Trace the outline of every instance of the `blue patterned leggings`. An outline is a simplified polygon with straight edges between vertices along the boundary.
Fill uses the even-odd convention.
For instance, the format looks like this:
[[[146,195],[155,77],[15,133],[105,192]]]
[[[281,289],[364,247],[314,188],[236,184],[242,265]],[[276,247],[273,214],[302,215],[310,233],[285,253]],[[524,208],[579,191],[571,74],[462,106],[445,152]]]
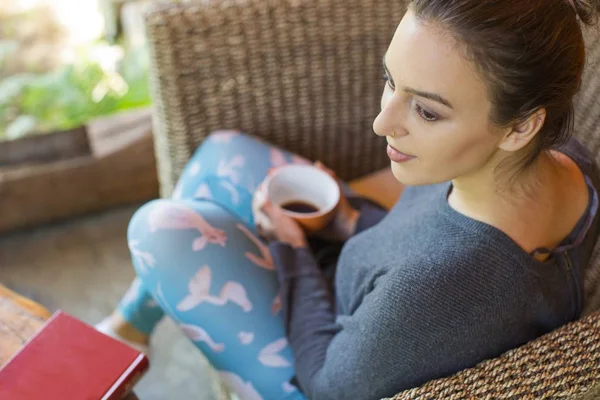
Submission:
[[[302,399],[306,398],[289,381],[294,374],[292,352],[286,340],[278,293],[278,284],[271,257],[265,244],[256,236],[251,209],[252,194],[271,168],[289,163],[308,163],[305,160],[235,131],[219,131],[213,133],[196,152],[182,173],[172,199],[152,201],[139,209],[132,218],[128,231],[128,243],[137,277],[119,305],[119,309],[127,321],[142,332],[150,334],[161,318],[166,314],[175,321],[218,371],[222,380],[243,399]]]

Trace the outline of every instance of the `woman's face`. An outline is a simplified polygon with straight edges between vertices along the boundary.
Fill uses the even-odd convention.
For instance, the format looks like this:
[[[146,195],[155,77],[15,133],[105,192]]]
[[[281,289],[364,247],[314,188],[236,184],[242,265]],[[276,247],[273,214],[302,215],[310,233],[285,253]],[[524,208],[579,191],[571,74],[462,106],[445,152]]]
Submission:
[[[408,185],[420,185],[437,183],[471,175],[485,168],[490,168],[502,137],[502,131],[490,122],[491,104],[485,87],[475,70],[475,66],[465,59],[458,44],[441,30],[433,26],[426,25],[417,20],[409,9],[397,29],[384,59],[390,81],[386,83],[381,101],[381,112],[372,124],[376,134],[386,137],[389,145],[403,154],[388,149],[394,176],[401,182]]]

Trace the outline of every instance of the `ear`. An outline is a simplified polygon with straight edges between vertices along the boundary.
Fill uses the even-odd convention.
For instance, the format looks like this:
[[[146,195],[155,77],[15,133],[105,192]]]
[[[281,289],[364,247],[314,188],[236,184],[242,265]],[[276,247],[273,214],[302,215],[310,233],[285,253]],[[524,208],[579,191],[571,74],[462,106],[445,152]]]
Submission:
[[[546,115],[546,111],[544,108],[535,112],[525,119],[510,127],[504,137],[499,144],[499,148],[505,151],[512,152],[519,151],[530,143],[535,137],[544,125]]]

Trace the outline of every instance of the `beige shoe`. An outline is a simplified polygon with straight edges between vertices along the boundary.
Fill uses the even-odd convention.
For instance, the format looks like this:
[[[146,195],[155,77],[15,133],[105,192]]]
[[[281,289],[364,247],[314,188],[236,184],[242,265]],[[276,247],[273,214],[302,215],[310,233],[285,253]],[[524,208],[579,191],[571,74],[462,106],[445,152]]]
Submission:
[[[99,323],[95,325],[96,330],[108,336],[118,340],[127,345],[145,354],[149,359],[150,355],[150,349],[148,345],[146,345],[128,340],[124,338],[114,331],[111,326],[109,316]]]

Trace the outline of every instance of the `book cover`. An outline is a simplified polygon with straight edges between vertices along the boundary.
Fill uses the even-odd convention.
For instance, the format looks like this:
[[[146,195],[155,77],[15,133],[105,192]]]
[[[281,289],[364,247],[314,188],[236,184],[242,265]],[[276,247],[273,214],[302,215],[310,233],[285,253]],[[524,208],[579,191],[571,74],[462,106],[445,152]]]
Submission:
[[[145,355],[121,342],[97,331],[91,326],[59,310],[45,324],[0,370],[0,399],[22,400],[123,400],[150,366]]]

